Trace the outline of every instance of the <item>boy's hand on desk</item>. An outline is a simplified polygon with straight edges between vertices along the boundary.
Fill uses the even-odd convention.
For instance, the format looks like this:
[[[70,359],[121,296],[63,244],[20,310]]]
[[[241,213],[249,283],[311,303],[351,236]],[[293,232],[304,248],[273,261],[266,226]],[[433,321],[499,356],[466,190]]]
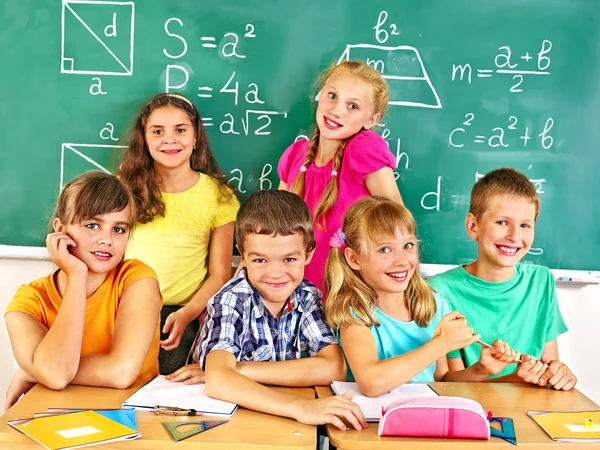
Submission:
[[[577,382],[577,378],[570,370],[567,365],[557,360],[550,360],[544,355],[542,355],[541,361],[548,365],[547,369],[540,379],[540,385],[543,386],[550,384],[555,390],[569,390],[573,388]]]
[[[357,430],[363,429],[367,427],[367,423],[359,406],[350,400],[355,394],[351,391],[347,391],[344,395],[310,400],[299,398],[292,404],[294,418],[298,421],[310,425],[331,424],[342,430],[347,430],[346,422]]]
[[[205,374],[200,368],[199,362],[195,364],[189,364],[182,367],[173,373],[166,376],[166,379],[172,382],[179,382],[183,381],[185,385],[194,384],[199,384],[205,382]]]
[[[540,385],[540,380],[542,376],[546,371],[548,369],[548,365],[544,363],[540,360],[536,360],[536,359],[529,355],[523,354],[521,357],[522,363],[518,365],[517,374],[524,382]]]
[[[491,347],[482,347],[480,354],[480,365],[491,375],[499,374],[504,368],[520,359],[520,353],[512,349],[507,342],[504,342],[499,339],[491,343]]]
[[[27,393],[30,389],[34,387],[37,382],[31,377],[19,368],[15,374],[8,388],[6,393],[5,406],[5,410],[7,410],[13,405],[17,402],[21,395]]]

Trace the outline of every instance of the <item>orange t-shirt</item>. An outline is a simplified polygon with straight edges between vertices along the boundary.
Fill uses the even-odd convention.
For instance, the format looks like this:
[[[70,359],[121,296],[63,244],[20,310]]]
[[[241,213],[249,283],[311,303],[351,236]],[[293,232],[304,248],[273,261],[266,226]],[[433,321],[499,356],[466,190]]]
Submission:
[[[133,259],[122,262],[109,272],[105,280],[93,295],[87,299],[81,352],[81,356],[96,354],[108,354],[110,350],[117,316],[120,299],[129,285],[142,278],[158,278],[150,267],[138,260]],[[53,325],[62,302],[62,298],[59,293],[54,280],[54,273],[28,284],[20,286],[13,298],[6,308],[5,313],[16,311],[27,313],[41,323],[48,329]],[[160,322],[157,316],[156,332],[140,373],[139,377],[150,378],[159,373],[158,364]]]

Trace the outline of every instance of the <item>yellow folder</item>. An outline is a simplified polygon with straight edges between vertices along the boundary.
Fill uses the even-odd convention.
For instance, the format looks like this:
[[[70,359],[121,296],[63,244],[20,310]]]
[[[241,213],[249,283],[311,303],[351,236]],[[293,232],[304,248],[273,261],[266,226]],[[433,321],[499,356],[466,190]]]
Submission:
[[[527,414],[554,440],[558,442],[600,442],[600,411],[555,412],[539,411],[527,411]]]
[[[93,411],[83,411],[74,413],[52,416],[20,420],[14,420],[7,423],[30,437],[50,450],[68,449],[126,439],[132,439],[142,436],[139,432],[103,416]]]

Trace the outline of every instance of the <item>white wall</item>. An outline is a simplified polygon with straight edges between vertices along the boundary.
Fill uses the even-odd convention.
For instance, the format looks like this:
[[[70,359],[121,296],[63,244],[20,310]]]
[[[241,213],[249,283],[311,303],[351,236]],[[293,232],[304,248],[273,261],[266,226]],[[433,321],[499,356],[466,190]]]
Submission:
[[[558,339],[561,360],[567,364],[579,378],[577,388],[596,403],[600,405],[600,385],[593,380],[600,371],[600,360],[596,356],[600,324],[600,284],[587,285],[559,283],[557,289],[560,306],[569,331]],[[48,274],[53,270],[53,266],[49,261],[0,258],[0,308],[3,314],[4,310],[14,294],[18,286]],[[11,349],[5,325],[0,325],[0,359],[3,363],[0,372],[0,411],[3,411],[4,394],[17,367]]]

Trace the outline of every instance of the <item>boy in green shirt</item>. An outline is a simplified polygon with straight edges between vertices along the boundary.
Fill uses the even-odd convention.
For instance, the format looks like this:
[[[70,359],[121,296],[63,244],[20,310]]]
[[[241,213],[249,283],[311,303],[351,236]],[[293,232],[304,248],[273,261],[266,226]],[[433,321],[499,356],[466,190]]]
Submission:
[[[558,361],[558,348],[556,338],[567,330],[557,303],[553,274],[546,267],[518,262],[527,254],[534,240],[534,227],[539,211],[539,200],[535,188],[524,175],[514,169],[502,168],[491,171],[477,182],[472,189],[470,207],[465,223],[469,237],[477,242],[478,252],[477,260],[472,263],[432,277],[428,282],[432,287],[445,296],[452,306],[463,314],[484,342],[492,342],[499,338],[508,342],[511,347],[521,352],[522,364],[511,365],[495,376],[495,381],[523,381],[544,386],[550,383],[556,390],[568,390],[575,386],[577,379],[565,364]],[[461,370],[479,360],[479,347],[475,343],[459,351],[448,354],[450,370]]]

